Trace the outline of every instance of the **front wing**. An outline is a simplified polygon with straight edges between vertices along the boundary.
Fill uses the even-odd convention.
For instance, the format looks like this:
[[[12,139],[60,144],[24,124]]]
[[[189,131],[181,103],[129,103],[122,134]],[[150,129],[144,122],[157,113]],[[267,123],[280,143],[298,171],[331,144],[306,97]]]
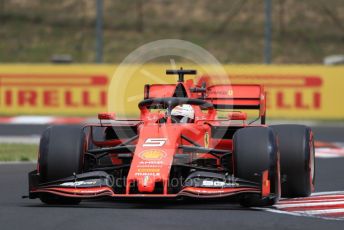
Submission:
[[[265,171],[262,176],[262,183],[258,184],[234,178],[237,183],[225,183],[216,184],[209,182],[200,184],[199,180],[196,184],[194,181],[187,182],[180,191],[174,194],[120,194],[115,192],[112,186],[112,178],[106,173],[102,171],[89,172],[47,183],[39,183],[40,177],[36,170],[29,173],[29,199],[39,198],[41,194],[46,193],[52,194],[65,197],[81,198],[85,199],[92,198],[106,197],[131,198],[180,198],[184,197],[201,198],[224,198],[240,194],[254,193],[259,194],[263,197],[267,197],[271,196],[270,191],[270,181],[267,179],[268,171]]]

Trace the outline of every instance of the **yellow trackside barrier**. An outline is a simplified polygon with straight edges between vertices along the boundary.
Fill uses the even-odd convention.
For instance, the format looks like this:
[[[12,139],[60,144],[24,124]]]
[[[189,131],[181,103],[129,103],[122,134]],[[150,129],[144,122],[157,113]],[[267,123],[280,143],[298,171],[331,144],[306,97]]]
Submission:
[[[107,106],[107,90],[110,77],[114,70],[114,66],[70,65],[0,65],[0,114],[5,115],[27,114],[32,115],[93,115],[101,111],[105,111]]]
[[[138,115],[137,103],[142,100],[144,84],[161,83],[172,83],[176,81],[175,77],[165,76],[165,70],[172,67],[170,65],[158,64],[144,65],[137,68],[127,76],[120,76],[120,79],[112,79],[117,66],[113,65],[0,65],[0,115],[7,115],[30,114],[35,115],[52,115],[93,116],[99,112],[108,111],[108,103],[110,109],[120,114],[126,113],[128,117]],[[261,84],[265,86],[267,93],[268,110],[267,115],[271,118],[304,119],[344,119],[344,66],[299,65],[223,65],[230,83],[248,83]],[[199,75],[211,75],[204,67],[185,65],[180,65],[186,68],[194,68],[199,70]],[[119,84],[110,84],[111,82]]]

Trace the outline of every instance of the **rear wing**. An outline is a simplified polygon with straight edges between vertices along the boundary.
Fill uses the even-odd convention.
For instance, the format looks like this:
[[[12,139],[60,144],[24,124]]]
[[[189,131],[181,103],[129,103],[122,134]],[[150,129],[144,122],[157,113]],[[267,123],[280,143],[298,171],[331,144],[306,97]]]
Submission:
[[[259,110],[259,115],[263,124],[265,124],[266,102],[265,98],[265,94],[263,86],[259,85],[253,85],[233,84],[235,85],[227,84],[220,84],[218,85],[212,85],[207,87],[206,91],[205,100],[213,104],[216,109],[252,109]]]
[[[147,84],[144,88],[144,99],[172,97],[181,97],[198,98],[209,102],[213,104],[215,109],[246,109],[259,110],[259,116],[262,124],[265,124],[266,104],[264,88],[260,85],[242,84],[211,84],[206,88],[207,82],[205,79],[204,84],[197,84],[194,88],[193,81],[175,84]]]

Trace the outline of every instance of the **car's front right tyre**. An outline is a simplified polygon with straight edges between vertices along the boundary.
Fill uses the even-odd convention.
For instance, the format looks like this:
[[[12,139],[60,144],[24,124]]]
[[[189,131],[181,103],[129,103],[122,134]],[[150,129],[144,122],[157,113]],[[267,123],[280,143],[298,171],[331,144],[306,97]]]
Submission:
[[[38,165],[41,183],[45,183],[54,181],[81,173],[83,168],[84,154],[87,146],[86,141],[85,134],[81,126],[77,126],[59,125],[57,126],[52,126],[46,129],[43,133],[40,141]],[[50,204],[75,204],[80,203],[80,199],[62,197],[51,194],[41,194],[40,198],[43,203]]]

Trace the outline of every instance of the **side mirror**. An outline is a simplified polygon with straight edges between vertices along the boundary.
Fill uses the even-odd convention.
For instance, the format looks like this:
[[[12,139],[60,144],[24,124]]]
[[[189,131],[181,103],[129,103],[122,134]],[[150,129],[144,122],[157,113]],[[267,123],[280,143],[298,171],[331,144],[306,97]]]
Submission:
[[[115,113],[111,112],[113,113],[109,113],[108,112],[104,113],[99,113],[98,115],[98,119],[101,120],[115,120],[116,116],[115,118]]]
[[[228,115],[228,119],[231,120],[246,120],[247,118],[247,113],[243,112],[230,112]]]

